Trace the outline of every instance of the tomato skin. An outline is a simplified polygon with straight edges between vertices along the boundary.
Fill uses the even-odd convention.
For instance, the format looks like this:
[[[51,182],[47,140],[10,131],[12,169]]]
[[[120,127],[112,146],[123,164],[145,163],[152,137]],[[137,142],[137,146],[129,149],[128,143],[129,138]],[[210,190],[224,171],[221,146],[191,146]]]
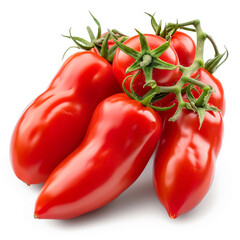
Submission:
[[[35,214],[38,218],[67,219],[76,217],[99,208],[113,200],[135,181],[144,169],[156,146],[161,133],[161,121],[158,114],[150,108],[145,107],[140,103],[131,99],[125,94],[116,94],[106,99],[99,104],[94,113],[86,135],[83,141],[76,150],[67,157],[64,161],[60,163],[47,180],[37,200],[35,208]]]
[[[78,146],[84,136],[94,110],[98,103],[107,97],[121,91],[117,82],[114,77],[111,65],[97,54],[89,52],[81,52],[73,55],[65,62],[51,83],[48,89],[35,100],[26,110],[21,117],[16,126],[12,136],[10,149],[12,166],[17,177],[28,184],[36,184],[44,182],[55,167]]]
[[[193,78],[199,77],[197,79],[202,82],[206,84],[211,85],[215,91],[211,95],[208,102],[215,106],[219,109],[221,110],[223,116],[224,116],[226,107],[226,103],[225,99],[224,90],[222,85],[220,81],[210,73],[206,70],[202,68],[199,68],[195,73],[190,76]],[[199,95],[196,91],[192,91],[193,95],[196,97],[200,96]],[[200,94],[202,91],[201,89],[197,87],[197,88],[199,91]]]
[[[127,77],[125,76],[136,74],[138,70],[131,72],[127,74],[125,73],[128,67],[136,60],[119,49],[117,49],[114,57],[113,64],[113,68],[114,74],[121,87],[123,80]],[[178,68],[174,70],[165,70],[153,69],[153,78],[157,83],[159,85],[166,86],[173,85],[178,78],[179,74],[179,70]],[[136,93],[141,96],[148,92],[152,88],[148,87],[142,88],[145,83],[145,77],[143,71],[141,70],[140,74],[136,77],[133,84],[133,88]],[[178,57],[174,49],[170,46],[160,57],[160,59],[166,62],[170,63],[174,65],[178,65],[179,63]],[[158,47],[167,41],[158,36],[150,34],[144,34],[147,40],[150,49],[152,50]],[[130,38],[123,43],[135,50],[140,52],[141,50],[139,35],[137,35]],[[128,91],[130,91],[130,83],[132,78],[130,77],[126,80],[125,85]]]
[[[191,111],[184,109],[179,118],[174,123],[167,120],[174,112],[175,108],[169,112],[161,115],[163,118],[163,129],[158,148],[154,163],[154,186],[158,197],[161,203],[163,204],[171,218],[175,218],[189,211],[197,205],[201,201],[208,191],[213,179],[215,162],[221,147],[223,128],[222,114],[219,112],[207,112],[201,128],[199,131],[199,122],[197,114]]]
[[[173,35],[171,39],[171,44],[172,46],[175,50],[178,56],[180,64],[185,67],[189,67],[193,62],[195,58],[196,50],[196,46],[193,40],[190,36],[185,33],[177,31],[173,34]]]

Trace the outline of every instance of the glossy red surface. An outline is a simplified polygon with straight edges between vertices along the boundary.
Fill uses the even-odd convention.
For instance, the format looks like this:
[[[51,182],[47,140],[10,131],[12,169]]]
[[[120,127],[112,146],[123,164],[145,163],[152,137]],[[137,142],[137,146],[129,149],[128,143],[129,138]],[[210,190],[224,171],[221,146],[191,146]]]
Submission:
[[[183,66],[187,67],[191,65],[193,62],[195,57],[196,51],[196,46],[193,40],[190,36],[185,33],[177,31],[173,34],[173,35],[171,39],[171,44],[172,46],[175,50],[178,56],[180,64]]]
[[[221,147],[223,130],[223,122],[221,113],[217,112],[207,112],[201,128],[199,131],[199,122],[197,114],[191,111],[184,110],[178,119],[174,123],[167,120],[174,112],[174,108],[167,113],[161,115],[163,118],[163,129],[154,164],[154,184],[156,192],[161,203],[163,204],[171,218],[175,218],[187,212],[193,208],[201,201],[208,191],[213,179],[215,162]]]
[[[95,111],[84,140],[78,148],[62,162],[58,166],[50,176],[46,182],[37,200],[35,208],[35,215],[39,218],[68,219],[78,216],[101,207],[113,200],[134,182],[139,176],[145,167],[157,145],[161,130],[161,121],[158,114],[151,109],[143,106],[138,102],[127,97],[126,94],[118,94],[108,98],[98,105]]]
[[[112,71],[112,67],[105,59],[101,58],[98,54],[90,52],[81,52],[73,55],[65,62],[55,77],[47,90],[33,101],[23,114],[17,124],[13,133],[11,143],[11,159],[13,168],[17,177],[28,184],[35,184],[44,182],[55,167],[79,145],[85,134],[93,112],[98,103],[107,97],[121,91],[120,87],[115,79]]]

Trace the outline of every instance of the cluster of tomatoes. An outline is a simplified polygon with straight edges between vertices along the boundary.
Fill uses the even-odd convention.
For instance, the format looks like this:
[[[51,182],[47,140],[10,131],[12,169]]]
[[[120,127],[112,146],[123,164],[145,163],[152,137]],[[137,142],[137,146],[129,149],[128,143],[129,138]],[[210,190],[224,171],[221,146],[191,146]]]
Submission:
[[[159,199],[166,209],[170,217],[174,218],[190,210],[200,202],[207,192],[213,179],[215,161],[220,150],[223,130],[223,123],[222,116],[225,110],[225,105],[223,89],[221,83],[213,75],[203,68],[197,69],[190,77],[210,86],[216,91],[211,94],[208,102],[222,111],[206,111],[203,123],[199,130],[199,116],[193,111],[183,109],[178,119],[174,122],[169,120],[176,110],[178,103],[174,93],[170,93],[154,105],[170,105],[175,106],[166,111],[158,112],[141,102],[131,98],[123,90],[134,91],[134,95],[140,99],[151,91],[151,86],[145,86],[145,71],[137,69],[133,64],[138,61],[132,57],[143,51],[143,45],[151,54],[155,54],[154,50],[167,42],[164,38],[153,34],[144,34],[144,42],[138,34],[121,43],[131,49],[132,55],[126,53],[117,47],[114,53],[114,60],[110,63],[100,55],[101,44],[91,50],[78,52],[69,57],[62,66],[46,91],[36,98],[33,102],[25,111],[16,125],[11,142],[11,161],[16,176],[28,185],[45,183],[36,202],[34,214],[36,218],[66,219],[73,218],[102,207],[117,197],[132,184],[140,175],[157,147],[154,163],[154,186]],[[157,58],[166,63],[176,66],[180,65],[188,68],[193,64],[197,47],[191,37],[181,31],[175,31],[170,40],[170,46]],[[178,66],[172,70],[154,67],[155,61],[150,59],[147,65],[153,66],[150,75],[157,85],[164,86],[172,86],[182,77]],[[110,36],[107,41],[109,49],[116,46],[116,39]],[[196,99],[201,94],[202,89],[195,89],[192,94]],[[128,72],[130,65],[134,69]],[[185,92],[182,99],[187,99]],[[74,37],[74,41],[82,40]]]

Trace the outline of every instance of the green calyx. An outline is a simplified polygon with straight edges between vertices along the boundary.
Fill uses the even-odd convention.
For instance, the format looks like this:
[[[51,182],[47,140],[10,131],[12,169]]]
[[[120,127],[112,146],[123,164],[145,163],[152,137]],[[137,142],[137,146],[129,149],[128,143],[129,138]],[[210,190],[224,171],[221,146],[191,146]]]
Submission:
[[[151,19],[151,24],[154,31],[156,35],[160,36],[167,40],[169,40],[173,35],[176,31],[180,29],[192,32],[196,32],[196,26],[200,24],[200,20],[196,20],[181,24],[178,23],[178,21],[174,24],[170,23],[166,24],[164,28],[162,28],[162,20],[160,20],[158,24],[154,16],[155,14],[152,15],[148,13],[144,13],[147,14]],[[216,43],[210,35],[204,33],[204,38],[206,38],[209,40],[213,47],[215,52],[215,57],[206,61],[203,67],[210,73],[212,74],[213,73],[227,60],[228,56],[228,50],[226,50],[223,54],[219,53]],[[192,25],[194,27],[193,28],[188,26]]]
[[[73,46],[71,46],[64,52],[63,57],[63,59],[65,55],[70,49],[75,48],[83,50],[90,50],[94,47],[98,52],[99,54],[111,63],[112,63],[113,58],[116,50],[117,49],[117,45],[113,45],[109,50],[108,41],[109,39],[110,41],[111,36],[108,32],[105,36],[102,36],[102,33],[101,26],[98,20],[93,16],[91,12],[89,13],[92,17],[98,28],[96,35],[92,31],[91,27],[87,26],[87,31],[90,38],[90,41],[85,40],[85,39],[80,37],[72,36],[71,29],[70,27],[69,31],[69,35],[62,35],[62,36],[70,39],[76,44]],[[123,42],[127,40],[126,36],[115,29],[113,29],[114,35],[115,33],[115,38],[116,38],[121,40],[118,41]]]
[[[191,110],[197,113],[199,118],[199,129],[201,128],[204,118],[206,110],[207,111],[220,111],[219,109],[213,106],[208,105],[208,101],[211,95],[214,91],[210,85],[206,85],[203,89],[203,91],[201,95],[200,95],[198,99],[195,99],[191,91],[194,87],[193,83],[192,85],[191,83],[187,88],[187,92],[186,90],[188,101],[189,99],[189,105],[186,106],[186,109]],[[195,91],[197,90],[195,89],[194,89]]]
[[[228,56],[228,51],[227,48],[223,54],[218,54],[212,59],[207,60],[204,66],[204,67],[208,72],[212,74],[213,73],[227,60]]]
[[[165,111],[175,106],[157,108],[153,105],[154,103],[170,93],[175,93],[178,104],[176,111],[169,121],[176,121],[184,108],[190,111],[196,112],[198,114],[199,122],[199,128],[201,128],[205,115],[205,111],[221,111],[214,106],[208,104],[208,101],[211,95],[214,91],[212,87],[199,81],[190,77],[197,70],[204,67],[211,72],[215,71],[227,58],[228,54],[227,49],[224,54],[219,54],[217,47],[212,38],[202,31],[200,23],[198,19],[184,23],[175,23],[177,24],[170,23],[166,25],[164,29],[161,28],[161,20],[158,25],[153,15],[148,14],[151,18],[151,23],[156,34],[165,38],[167,42],[161,46],[153,50],[150,50],[146,39],[144,35],[137,31],[138,32],[141,46],[141,52],[136,51],[123,44],[117,43],[115,38],[115,42],[122,51],[135,59],[135,62],[127,69],[126,73],[138,70],[137,74],[126,77],[123,83],[123,88],[128,96],[140,102],[144,105],[158,111]],[[187,67],[179,66],[175,66],[164,62],[159,59],[162,53],[166,51],[170,45],[170,39],[177,29],[183,29],[196,32],[197,37],[196,52],[195,58],[191,66]],[[152,77],[153,68],[173,70],[178,67],[182,73],[182,77],[172,86],[158,86]],[[140,70],[143,70],[146,80],[145,86],[151,86],[152,88],[149,92],[142,97],[138,96],[134,91],[132,86],[135,78],[139,74]],[[204,44],[206,39],[210,40],[215,51],[215,57],[204,64],[203,58]],[[132,77],[130,85],[130,92],[128,92],[124,85],[128,77]],[[196,86],[202,90],[197,99],[193,96],[192,91],[197,91]],[[182,98],[184,94],[187,98]]]
[[[134,63],[129,67],[127,68],[126,73],[132,72],[138,70],[142,69],[145,75],[146,83],[145,85],[150,85],[153,89],[156,85],[156,83],[152,78],[152,73],[154,68],[159,69],[173,70],[177,68],[178,66],[162,61],[162,60],[158,58],[169,48],[170,44],[170,40],[158,47],[152,50],[150,49],[146,38],[142,33],[137,30],[136,30],[139,36],[140,43],[141,47],[141,52],[139,52],[125,45],[118,41],[112,33],[113,32],[109,31],[114,38],[115,43],[118,47],[119,49],[135,59]]]

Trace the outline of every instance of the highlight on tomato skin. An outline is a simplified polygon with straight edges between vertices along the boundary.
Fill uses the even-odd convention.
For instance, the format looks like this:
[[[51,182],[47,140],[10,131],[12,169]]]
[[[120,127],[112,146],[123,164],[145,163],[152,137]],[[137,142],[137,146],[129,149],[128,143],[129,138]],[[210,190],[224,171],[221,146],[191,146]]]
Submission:
[[[162,113],[163,129],[154,161],[154,187],[159,200],[163,205],[168,213],[170,218],[175,218],[189,211],[198,205],[206,195],[213,181],[216,159],[221,148],[223,131],[223,123],[222,114],[219,112],[207,112],[204,121],[200,130],[198,129],[199,123],[197,115],[193,112],[184,110],[178,119],[174,122],[168,121],[170,113],[165,113],[165,118]],[[175,110],[171,109],[170,112]]]
[[[95,110],[85,137],[83,141],[78,148],[56,167],[45,183],[37,199],[34,213],[36,218],[55,219],[68,219],[76,217],[99,208],[105,205],[116,198],[136,180],[145,168],[157,145],[161,132],[161,120],[158,114],[152,109],[148,107],[144,107],[140,102],[131,99],[124,93],[114,95],[101,102]]]
[[[221,148],[224,128],[223,121],[226,106],[223,85],[213,74],[228,57],[228,50],[221,55],[212,37],[203,31],[198,19],[182,23],[167,23],[163,29],[161,20],[158,24],[153,15],[148,14],[151,18],[151,24],[156,34],[143,34],[135,29],[138,35],[131,37],[126,36],[114,29],[102,34],[98,20],[90,13],[98,27],[97,36],[87,27],[91,41],[71,36],[71,28],[68,37],[77,45],[66,49],[77,48],[82,50],[66,60],[46,90],[33,101],[20,118],[13,132],[10,147],[11,163],[16,176],[28,185],[44,183],[36,202],[33,215],[35,219],[71,219],[101,208],[115,199],[138,179],[155,151],[153,170],[153,184],[157,197],[171,219],[175,219],[189,212],[197,206],[207,194],[213,182],[216,160]],[[215,52],[214,58],[203,61],[205,40],[209,40]],[[196,45],[191,37],[181,30],[196,32]]]
[[[106,60],[95,53],[86,51],[80,52],[74,54],[66,60],[54,78],[47,90],[35,99],[31,105],[26,110],[20,118],[13,132],[10,147],[11,162],[14,172],[18,178],[27,184],[37,184],[45,182],[47,178],[56,166],[76,148],[83,139],[93,112],[98,103],[107,97],[122,91],[113,75],[112,66]]]
[[[183,32],[177,31],[176,31],[171,38],[171,44],[178,56],[180,64],[185,67],[190,67],[193,62],[195,58],[196,52],[196,47],[195,43],[191,37],[187,34]]]

